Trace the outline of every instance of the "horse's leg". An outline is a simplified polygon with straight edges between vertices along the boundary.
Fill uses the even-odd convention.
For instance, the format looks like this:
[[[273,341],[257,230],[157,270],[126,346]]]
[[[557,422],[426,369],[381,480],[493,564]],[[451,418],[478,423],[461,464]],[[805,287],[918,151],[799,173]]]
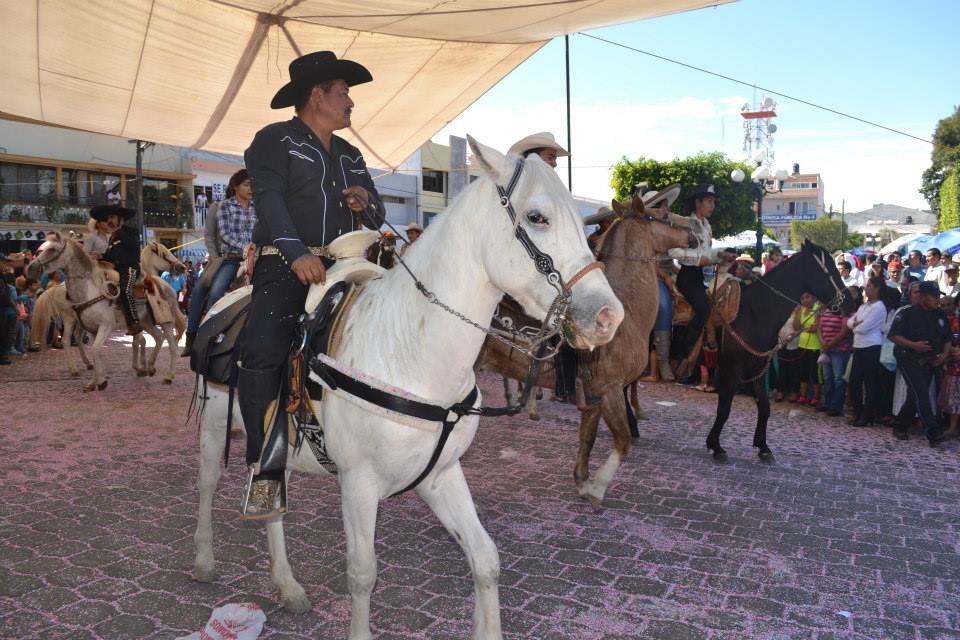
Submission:
[[[150,335],[156,343],[147,358],[147,372],[150,377],[156,375],[156,362],[163,346],[165,337],[163,331],[158,329],[155,325],[144,325],[144,332]],[[146,346],[144,337],[144,349],[146,358]]]
[[[594,445],[601,413],[601,407],[599,403],[590,405],[584,404],[580,407],[581,419],[578,432],[580,441],[574,473],[574,477],[578,495],[585,497],[585,487],[589,477],[589,461],[590,453]]]
[[[464,550],[473,574],[475,589],[474,629],[472,639],[477,640],[498,640],[502,637],[501,627],[498,582],[500,571],[499,555],[495,544],[480,522],[460,464],[456,463],[433,478],[427,480],[417,488],[417,492],[431,508],[443,525]]]
[[[197,389],[198,397],[196,401],[202,408],[200,435],[200,454],[198,482],[199,500],[197,526],[194,537],[196,552],[194,567],[194,577],[200,582],[212,582],[216,577],[213,549],[212,509],[213,499],[221,474],[220,462],[222,458],[225,442],[226,417],[229,403],[228,394],[208,386],[206,390],[208,398],[203,400],[204,388],[202,382]]]
[[[599,511],[605,493],[615,474],[625,458],[629,450],[631,437],[627,417],[626,388],[621,392],[611,392],[605,393],[600,404],[600,412],[614,438],[613,449],[592,479],[586,482],[580,492],[581,497],[589,499],[595,510]]]
[[[513,395],[510,386],[510,380],[505,376],[501,376],[503,387],[506,405],[509,406],[513,405]]]
[[[104,375],[103,364],[101,353],[101,348],[108,336],[111,327],[109,322],[100,325],[92,345],[93,363],[94,361],[93,377],[90,383],[84,387],[84,391],[92,391],[96,389],[102,390],[106,388],[107,382]],[[69,340],[69,334],[64,339]]]
[[[176,339],[174,323],[167,323],[161,327],[164,336],[168,344],[168,350],[170,354],[170,367],[168,375],[163,380],[163,384],[172,384],[175,374],[175,368],[176,362],[179,357],[177,339]]]
[[[535,388],[530,394],[528,400],[527,407],[528,411],[528,415],[530,419],[535,421],[539,421],[540,417],[538,410],[537,394],[537,390]]]
[[[288,611],[295,613],[305,613],[311,609],[311,604],[304,589],[295,579],[287,556],[282,515],[270,520],[266,525],[270,564],[271,578],[280,591],[282,606]],[[289,472],[287,478],[289,482]]]
[[[70,344],[65,344],[63,349],[67,358],[68,368],[71,377],[79,377],[79,371],[77,368],[72,348]],[[65,335],[73,336],[75,325],[74,319],[65,314],[62,317]],[[82,344],[82,336],[78,336],[78,346]]]
[[[718,400],[715,420],[706,440],[706,448],[712,452],[715,461],[726,461],[726,452],[720,445],[720,437],[723,427],[729,416],[736,388],[741,378],[741,367],[734,360],[735,356],[730,358],[721,358],[717,377],[719,386],[717,390]]]
[[[774,462],[774,457],[766,441],[766,434],[768,421],[770,413],[769,397],[767,393],[764,376],[761,376],[759,380],[753,382],[753,386],[757,407],[757,424],[754,437],[753,446],[759,449],[758,456],[764,462]]]
[[[370,640],[372,636],[370,630],[370,597],[376,580],[377,564],[374,547],[376,522],[379,498],[377,487],[371,479],[376,477],[376,473],[364,468],[341,474],[341,501],[347,547],[347,582],[352,604],[349,640]]]
[[[93,363],[87,355],[85,346],[84,345],[84,339],[90,334],[79,325],[79,321],[77,321],[77,327],[76,331],[78,340],[77,346],[81,359],[87,370],[93,370]]]
[[[132,365],[136,373],[137,377],[145,377],[147,373],[145,355],[145,341],[141,333],[132,337]]]

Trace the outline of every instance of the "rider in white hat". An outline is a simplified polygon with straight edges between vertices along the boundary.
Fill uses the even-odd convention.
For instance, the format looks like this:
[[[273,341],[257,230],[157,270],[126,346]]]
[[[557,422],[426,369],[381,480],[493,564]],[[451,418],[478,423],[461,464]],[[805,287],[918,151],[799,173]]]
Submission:
[[[544,161],[552,167],[556,169],[557,163],[556,161],[558,157],[570,156],[568,151],[558,144],[555,139],[553,134],[549,132],[542,132],[529,135],[514,143],[508,150],[508,154],[526,157],[534,152],[541,157]]]

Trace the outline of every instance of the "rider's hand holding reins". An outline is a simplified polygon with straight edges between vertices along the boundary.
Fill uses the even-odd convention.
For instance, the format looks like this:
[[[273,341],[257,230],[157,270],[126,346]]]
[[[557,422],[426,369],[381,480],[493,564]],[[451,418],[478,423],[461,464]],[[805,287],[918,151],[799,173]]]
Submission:
[[[341,191],[346,196],[345,200],[348,208],[355,213],[363,212],[367,209],[369,202],[369,194],[365,188],[359,185],[355,185]]]
[[[309,253],[299,257],[292,263],[290,268],[302,284],[324,284],[326,275],[324,264],[320,258]]]

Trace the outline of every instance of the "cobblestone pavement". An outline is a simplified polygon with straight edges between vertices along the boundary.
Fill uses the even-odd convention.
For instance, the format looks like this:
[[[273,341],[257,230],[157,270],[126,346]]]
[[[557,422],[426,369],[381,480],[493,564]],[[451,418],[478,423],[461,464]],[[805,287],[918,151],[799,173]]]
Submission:
[[[673,385],[649,385],[641,395],[649,417],[598,514],[576,497],[571,480],[579,416],[571,406],[546,403],[539,423],[522,418],[486,420],[463,463],[484,523],[500,549],[502,618],[506,638],[566,639],[809,638],[960,638],[960,516],[956,440],[932,451],[920,437],[901,443],[881,428],[856,429],[795,407],[775,405],[770,438],[778,462],[763,466],[749,447],[754,419],[752,401],[738,397],[724,442],[731,459],[727,465],[714,465],[703,446],[716,398]],[[298,477],[292,483],[287,535],[295,572],[312,600],[313,610],[297,616],[280,610],[270,581],[263,529],[236,518],[243,477],[239,442],[221,485],[215,517],[220,579],[205,585],[191,580],[196,491],[197,427],[183,423],[193,379],[182,359],[174,386],[162,386],[158,378],[137,379],[128,368],[129,349],[118,336],[106,349],[111,377],[106,392],[83,395],[80,382],[67,377],[59,352],[37,353],[0,370],[0,458],[0,638],[62,639],[173,638],[201,629],[213,607],[229,602],[256,601],[268,615],[263,638],[346,638],[350,618],[337,484],[330,478]],[[415,495],[383,503],[378,531],[379,578],[371,607],[375,638],[469,638],[473,586],[463,553]],[[483,376],[488,403],[500,402],[499,381]],[[611,438],[602,430],[595,450],[594,467],[610,449]]]

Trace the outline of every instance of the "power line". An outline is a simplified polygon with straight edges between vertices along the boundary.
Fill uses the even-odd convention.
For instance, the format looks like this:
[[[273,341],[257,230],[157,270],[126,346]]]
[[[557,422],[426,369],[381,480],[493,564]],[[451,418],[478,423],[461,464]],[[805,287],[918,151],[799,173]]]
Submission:
[[[578,32],[578,34],[615,46],[667,62],[733,82],[747,87],[759,89],[770,94],[797,102],[850,119],[929,144],[934,145],[932,140],[920,137],[897,129],[819,104],[741,80],[703,68],[607,39],[587,33]]]

